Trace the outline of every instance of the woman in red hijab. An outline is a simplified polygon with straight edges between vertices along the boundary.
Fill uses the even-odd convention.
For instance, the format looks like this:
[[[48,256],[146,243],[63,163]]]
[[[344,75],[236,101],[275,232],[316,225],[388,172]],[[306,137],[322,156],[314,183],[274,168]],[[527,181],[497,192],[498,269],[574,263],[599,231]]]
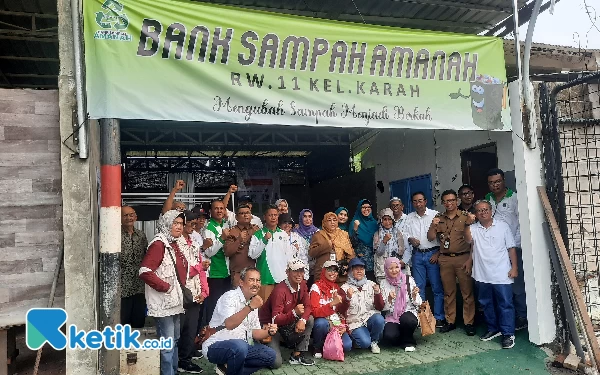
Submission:
[[[346,294],[336,282],[338,275],[338,267],[337,262],[330,260],[324,263],[321,272],[321,277],[311,286],[310,297],[312,312],[314,319],[314,325],[312,333],[315,352],[315,358],[322,358],[322,353],[325,339],[332,326],[338,327],[339,332],[342,336],[343,348],[344,352],[350,351],[352,347],[352,341],[347,332],[347,328],[345,322],[345,317],[349,304]]]

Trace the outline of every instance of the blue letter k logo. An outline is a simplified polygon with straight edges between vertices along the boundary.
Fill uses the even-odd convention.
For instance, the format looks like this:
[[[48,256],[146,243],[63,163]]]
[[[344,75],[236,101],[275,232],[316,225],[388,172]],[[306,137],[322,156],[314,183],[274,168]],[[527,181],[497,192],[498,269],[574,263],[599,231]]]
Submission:
[[[60,329],[65,323],[67,319],[67,314],[64,309],[56,308],[35,308],[28,311],[26,317],[26,344],[29,349],[36,350],[43,346],[47,341],[55,350],[63,350],[67,345],[67,339]]]

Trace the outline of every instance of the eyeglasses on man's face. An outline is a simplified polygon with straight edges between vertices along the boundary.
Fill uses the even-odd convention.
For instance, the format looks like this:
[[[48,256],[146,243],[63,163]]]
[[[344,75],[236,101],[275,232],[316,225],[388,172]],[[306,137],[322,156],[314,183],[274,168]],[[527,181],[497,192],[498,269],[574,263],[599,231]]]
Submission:
[[[477,209],[476,212],[479,213],[486,213],[490,212],[490,209],[489,208],[486,208],[482,209]]]
[[[467,192],[463,192],[459,195],[464,196],[470,196],[474,195],[474,192],[472,191],[465,191]]]

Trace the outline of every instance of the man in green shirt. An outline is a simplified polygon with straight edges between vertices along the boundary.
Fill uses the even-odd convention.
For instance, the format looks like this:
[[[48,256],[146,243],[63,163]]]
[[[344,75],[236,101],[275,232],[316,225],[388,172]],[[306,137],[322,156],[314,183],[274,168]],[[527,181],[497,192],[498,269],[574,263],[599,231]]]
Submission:
[[[216,200],[211,203],[211,218],[207,223],[204,232],[204,241],[200,249],[210,261],[210,267],[208,271],[208,278],[209,294],[204,303],[203,322],[203,326],[207,325],[211,318],[218,299],[231,288],[231,281],[229,273],[229,259],[225,255],[223,249],[225,241],[223,237],[223,227],[225,220],[226,211],[223,202],[219,200]]]
[[[261,274],[261,290],[258,294],[266,301],[277,283],[283,281],[286,277],[287,262],[292,258],[294,253],[293,246],[287,233],[277,226],[286,215],[291,220],[290,214],[283,214],[280,216],[276,207],[271,205],[264,214],[265,224],[263,228],[256,231],[252,237],[249,248],[248,256],[256,260],[256,268],[258,268]]]

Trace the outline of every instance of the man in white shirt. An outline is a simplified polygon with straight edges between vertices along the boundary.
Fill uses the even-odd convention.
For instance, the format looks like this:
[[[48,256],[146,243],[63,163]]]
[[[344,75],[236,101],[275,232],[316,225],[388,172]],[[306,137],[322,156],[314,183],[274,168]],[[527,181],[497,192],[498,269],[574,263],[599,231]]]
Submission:
[[[235,206],[231,212],[227,207],[232,194],[236,193],[238,191],[238,187],[235,185],[231,185],[228,191],[223,200],[223,204],[224,203],[227,210],[226,216],[229,227],[232,228],[237,224],[236,216],[235,213],[236,209]],[[245,195],[238,198],[237,205],[247,205],[252,211],[252,206],[253,204],[252,199],[249,195]],[[257,216],[252,214],[252,218],[250,224],[259,227],[256,229],[262,229],[263,225],[262,220]]]
[[[506,186],[504,172],[500,169],[495,168],[487,172],[487,180],[490,191],[485,198],[492,206],[492,218],[503,221],[508,225],[515,240],[517,259],[517,265],[519,274],[515,279],[512,285],[516,320],[516,330],[527,329],[527,312],[525,287],[522,257],[521,240],[518,207],[517,193]]]
[[[218,301],[209,324],[210,328],[216,331],[202,345],[203,354],[210,362],[217,365],[216,372],[220,375],[226,375],[251,374],[264,368],[269,368],[273,367],[276,357],[275,351],[269,347],[258,342],[277,334],[277,324],[267,324],[266,329],[261,329],[258,313],[258,309],[262,306],[263,300],[257,295],[261,285],[261,279],[260,272],[255,267],[249,267],[241,271],[239,287],[222,295]]]
[[[492,204],[484,200],[475,203],[476,215],[479,222],[471,225],[469,232],[465,231],[465,236],[468,241],[473,243],[473,266],[472,275],[477,284],[478,294],[478,299],[483,308],[486,323],[488,327],[486,333],[481,337],[481,341],[488,341],[502,334],[502,347],[508,349],[514,346],[515,321],[514,317],[515,311],[513,301],[512,285],[514,280],[518,275],[516,247],[513,235],[508,225],[504,222],[492,217]]]
[[[436,319],[436,327],[440,328],[445,326],[444,297],[444,293],[440,275],[440,271],[438,263],[439,251],[439,242],[437,238],[432,241],[428,241],[427,233],[434,218],[439,212],[427,208],[427,200],[423,192],[416,192],[412,194],[412,202],[415,212],[410,213],[406,219],[404,235],[413,248],[412,269],[412,275],[420,291],[421,298],[426,301],[425,291],[427,279],[429,280],[434,296],[433,312]]]

